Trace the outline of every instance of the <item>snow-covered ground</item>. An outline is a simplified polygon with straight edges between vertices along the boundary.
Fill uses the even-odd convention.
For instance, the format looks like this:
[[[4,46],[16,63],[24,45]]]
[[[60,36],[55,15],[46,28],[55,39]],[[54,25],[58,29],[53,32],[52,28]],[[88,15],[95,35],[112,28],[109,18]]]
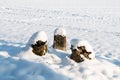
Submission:
[[[37,6],[39,6],[36,1],[35,3],[34,1],[32,5],[32,0],[30,0],[31,5],[26,5],[27,3],[22,4],[23,2],[19,0],[18,1],[14,0],[13,1],[13,2],[9,0],[1,0],[0,3],[0,80],[120,80],[120,14],[120,9],[118,8],[113,9],[111,8],[103,8],[99,9],[93,8],[86,8],[74,9],[68,8],[70,9],[58,8],[55,9],[51,8],[42,8]],[[76,38],[80,40],[85,40],[89,42],[92,47],[95,54],[95,59],[89,60],[85,60],[85,61],[81,63],[77,63],[72,60],[69,58],[71,54],[70,47],[71,46],[70,41],[75,38]],[[29,48],[27,48],[29,44],[28,42],[32,35],[38,31],[44,31],[47,33],[48,39],[48,49],[49,49],[48,53],[44,56],[35,56],[32,58],[24,58],[24,56],[26,56],[32,53]],[[52,47],[53,43],[54,30],[59,27],[62,27],[66,29],[67,43],[67,51],[62,51],[53,49]],[[30,1],[26,0],[24,1],[28,2]],[[37,4],[36,6],[34,5],[33,7],[33,4]],[[116,2],[118,5],[117,0],[115,0]],[[16,2],[18,3],[14,3],[14,1]]]

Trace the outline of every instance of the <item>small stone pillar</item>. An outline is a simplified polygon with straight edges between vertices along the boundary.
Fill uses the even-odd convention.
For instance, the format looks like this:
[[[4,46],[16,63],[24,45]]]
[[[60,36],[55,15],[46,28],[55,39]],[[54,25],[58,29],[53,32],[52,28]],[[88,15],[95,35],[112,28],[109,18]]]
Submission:
[[[72,39],[71,42],[71,49],[72,53],[70,57],[70,58],[76,62],[83,62],[84,60],[81,56],[81,52],[83,51],[77,48],[79,41],[78,39]]]
[[[61,50],[66,51],[66,32],[64,28],[57,28],[54,33],[54,37],[53,48]]]
[[[33,34],[28,43],[31,44],[32,52],[37,55],[42,56],[46,54],[48,50],[47,47],[47,36],[45,32],[43,31],[39,32],[37,32]]]
[[[90,53],[91,55],[93,51],[91,46],[89,45],[87,41],[81,41],[78,39],[72,39],[71,42],[71,49],[72,53],[70,58],[77,62],[81,62],[84,61],[85,58],[90,60],[93,58],[90,57]],[[80,56],[83,55],[83,57]]]

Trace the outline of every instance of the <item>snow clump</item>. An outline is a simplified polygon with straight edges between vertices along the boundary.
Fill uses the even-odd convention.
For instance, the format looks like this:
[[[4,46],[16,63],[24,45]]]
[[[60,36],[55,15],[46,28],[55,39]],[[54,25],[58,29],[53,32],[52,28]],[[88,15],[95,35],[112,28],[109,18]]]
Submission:
[[[64,28],[60,27],[61,28],[57,28],[54,33],[54,35],[57,35],[66,36],[66,30]]]

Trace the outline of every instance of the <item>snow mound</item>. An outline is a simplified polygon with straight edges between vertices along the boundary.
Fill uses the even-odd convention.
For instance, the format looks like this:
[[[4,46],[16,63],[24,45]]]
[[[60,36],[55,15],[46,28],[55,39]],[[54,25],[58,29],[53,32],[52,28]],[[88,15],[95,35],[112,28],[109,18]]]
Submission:
[[[35,42],[39,40],[45,42],[46,42],[48,38],[47,37],[46,33],[44,31],[40,31],[35,33],[31,36],[31,37],[28,42],[28,44],[32,44],[30,43],[34,44],[37,43]]]
[[[49,67],[49,66],[43,63],[39,63],[31,62],[24,60],[16,60],[11,58],[13,57],[5,58],[0,56],[0,64],[1,62],[0,71],[0,80],[69,80],[69,77],[68,77],[57,72],[50,68]]]
[[[38,40],[39,42],[39,40],[44,42],[47,41],[47,36],[45,32],[43,31],[39,32],[37,32],[32,35],[32,37],[31,37],[26,45],[27,46],[23,49],[26,49],[21,53],[19,55],[21,58],[29,60],[33,60],[39,57],[40,56],[35,55],[32,51],[32,49],[31,44],[35,44]]]
[[[24,59],[25,59],[30,61],[35,59],[39,57],[40,56],[35,55],[32,51],[32,48],[30,47],[25,51],[24,51],[17,55],[21,58]]]
[[[88,52],[92,52],[92,54],[90,54],[91,59],[92,58],[95,58],[95,54],[92,47],[88,42],[89,41],[84,40],[74,39],[71,40],[71,45],[72,45],[74,49],[79,49],[76,47],[84,46],[85,46],[85,47],[87,51]]]
[[[57,35],[66,36],[66,30],[64,28],[60,27],[61,28],[57,28],[54,33],[54,35]]]

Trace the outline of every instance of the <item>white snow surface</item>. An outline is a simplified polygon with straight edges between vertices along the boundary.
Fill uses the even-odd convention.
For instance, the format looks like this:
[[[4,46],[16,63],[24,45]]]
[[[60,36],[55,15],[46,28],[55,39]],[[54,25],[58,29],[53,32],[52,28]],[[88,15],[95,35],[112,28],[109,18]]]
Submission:
[[[98,0],[93,0],[95,1],[93,6],[99,4],[98,6],[102,5],[104,2],[103,6],[107,7],[107,2],[109,7],[110,8],[100,8],[102,9],[94,8],[78,8],[80,7],[79,3],[84,3],[82,2],[78,2],[82,0],[80,0],[76,2],[73,2],[74,6],[73,7],[77,9],[74,9],[70,8],[72,5],[72,0],[68,1],[69,0],[62,0],[59,5],[59,1],[54,0],[39,0],[0,0],[0,80],[120,80],[120,17],[119,0],[100,0],[98,3]],[[89,60],[85,60],[85,61],[81,63],[77,63],[70,59],[71,52],[70,48],[71,44],[70,43],[71,39],[73,39],[75,38],[88,41],[91,47],[92,44],[92,48],[95,54],[95,59]],[[47,38],[48,44],[48,51],[45,56],[37,56],[32,53],[32,50],[29,44],[33,43],[36,39],[38,37],[32,38],[33,42],[28,40],[30,40],[32,35],[35,33],[37,37],[39,33],[42,34],[38,31],[44,31],[46,35],[47,34],[48,34]],[[66,29],[67,33],[66,35],[67,39],[67,51],[64,51],[56,50],[51,47],[53,44],[54,31],[56,28],[60,28],[62,26]],[[58,8],[54,9],[49,9],[49,7],[53,7],[58,5],[56,4],[63,7],[62,9]],[[89,4],[89,0],[83,0],[86,1],[85,3]],[[92,6],[93,1],[90,1],[90,5]],[[64,5],[65,7],[69,6],[69,9],[64,8]],[[45,35],[42,40],[46,40]],[[82,43],[84,44],[87,43],[83,41]],[[43,4],[42,5],[42,1],[45,3]],[[41,8],[41,7],[45,7],[46,8]],[[64,2],[63,6],[62,5]]]
[[[89,52],[93,52],[93,49],[91,45],[89,44],[91,43],[87,43],[89,42],[85,40],[81,40],[78,44],[78,46],[85,46],[86,50]]]
[[[78,39],[72,39],[71,42],[70,42],[74,49],[78,49],[76,48],[81,46],[79,44],[80,42],[80,40]]]
[[[92,46],[88,43],[89,42],[85,40],[73,39],[71,41],[71,45],[76,49],[78,48],[76,47],[85,46],[86,50],[89,52],[93,52]]]
[[[44,31],[37,31],[39,32],[35,32],[31,37],[28,42],[28,44],[34,44],[38,41],[40,40],[41,41],[46,42],[48,40],[47,35]]]
[[[57,35],[66,36],[66,30],[64,28],[60,27],[60,28],[55,29],[54,35]]]
[[[8,53],[6,52],[1,51],[0,54],[0,56],[3,56],[7,58],[10,57]]]

